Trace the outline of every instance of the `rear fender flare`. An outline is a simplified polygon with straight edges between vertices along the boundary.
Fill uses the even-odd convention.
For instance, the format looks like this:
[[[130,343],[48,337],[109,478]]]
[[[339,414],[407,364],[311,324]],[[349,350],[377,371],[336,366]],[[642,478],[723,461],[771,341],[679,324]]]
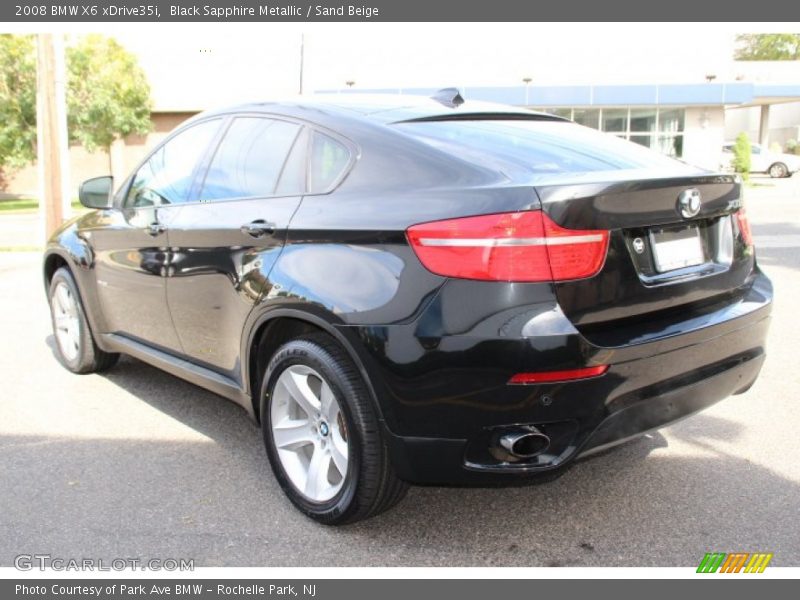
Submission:
[[[374,385],[362,357],[357,350],[358,338],[353,332],[354,328],[344,326],[336,316],[318,307],[306,307],[302,308],[282,306],[268,308],[256,315],[251,315],[242,340],[242,381],[254,403],[260,401],[259,395],[260,391],[256,389],[251,389],[251,353],[254,348],[255,337],[264,325],[273,320],[280,318],[290,318],[308,323],[320,329],[330,335],[343,347],[358,369],[366,385],[378,418],[380,422],[384,423],[383,412]]]

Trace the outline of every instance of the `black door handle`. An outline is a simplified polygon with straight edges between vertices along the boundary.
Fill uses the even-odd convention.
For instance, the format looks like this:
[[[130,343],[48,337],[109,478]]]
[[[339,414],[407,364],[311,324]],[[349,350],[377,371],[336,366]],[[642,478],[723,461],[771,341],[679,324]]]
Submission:
[[[146,231],[148,235],[154,237],[163,233],[166,231],[166,227],[162,224],[157,222],[153,222],[147,226]]]
[[[274,224],[268,223],[260,218],[259,220],[255,220],[247,224],[241,226],[241,231],[246,234],[254,238],[259,238],[274,233],[275,228]]]

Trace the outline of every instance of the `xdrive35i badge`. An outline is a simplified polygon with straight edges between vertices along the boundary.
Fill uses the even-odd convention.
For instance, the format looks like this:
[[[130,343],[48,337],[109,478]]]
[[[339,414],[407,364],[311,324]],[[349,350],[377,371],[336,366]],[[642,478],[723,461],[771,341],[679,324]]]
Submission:
[[[701,195],[699,190],[695,188],[691,188],[683,191],[678,197],[677,208],[679,214],[684,218],[688,219],[694,217],[699,213],[701,206]]]

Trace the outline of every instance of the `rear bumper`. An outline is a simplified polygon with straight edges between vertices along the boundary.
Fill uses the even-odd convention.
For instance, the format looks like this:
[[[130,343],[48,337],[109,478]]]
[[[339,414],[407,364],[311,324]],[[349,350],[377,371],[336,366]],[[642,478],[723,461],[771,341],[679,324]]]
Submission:
[[[611,412],[592,433],[583,446],[582,453],[593,453],[617,444],[648,431],[673,423],[704,409],[729,396],[746,391],[756,380],[765,358],[764,352],[760,351],[734,357],[720,365],[716,373],[691,384],[676,388],[655,397],[641,399]]]
[[[453,336],[432,343],[423,337],[422,355],[404,365],[390,362],[392,335],[409,335],[401,329],[381,332],[385,342],[370,368],[379,370],[378,386],[386,427],[386,438],[399,476],[412,483],[467,485],[506,483],[562,469],[580,455],[607,447],[649,430],[665,426],[752,386],[764,361],[772,293],[770,281],[758,272],[742,296],[710,312],[688,315],[676,328],[652,327],[648,335],[618,346],[599,346],[566,325],[552,320],[541,335],[518,339]],[[494,433],[512,425],[535,425],[551,437],[551,448],[537,460],[514,463],[498,461],[488,449]],[[608,372],[600,377],[566,383],[530,385],[507,385],[508,379],[516,371],[564,368],[570,356],[581,364],[610,364]],[[403,353],[410,352],[408,337],[404,339]]]

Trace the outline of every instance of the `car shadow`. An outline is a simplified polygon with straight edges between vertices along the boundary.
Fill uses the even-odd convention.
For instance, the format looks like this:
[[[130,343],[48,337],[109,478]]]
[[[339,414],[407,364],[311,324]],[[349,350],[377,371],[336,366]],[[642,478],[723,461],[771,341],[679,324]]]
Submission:
[[[670,438],[691,441],[692,453],[673,451],[666,435],[656,432],[577,462],[556,481],[534,486],[491,488],[412,487],[405,500],[386,514],[337,529],[316,524],[291,507],[269,470],[259,431],[239,406],[132,358],[122,357],[119,364],[101,377],[199,436],[192,441],[153,439],[83,439],[36,437],[0,438],[0,452],[13,457],[6,493],[16,494],[14,527],[0,520],[0,532],[7,540],[0,564],[10,564],[9,550],[35,544],[54,553],[124,556],[126,552],[191,557],[201,566],[695,566],[707,551],[776,551],[773,565],[796,565],[800,560],[794,526],[800,485],[747,459],[712,451],[716,441],[730,441],[742,436],[744,425],[706,412],[668,428]],[[45,466],[45,474],[32,485],[30,475]]]
[[[180,421],[185,425],[225,446],[232,444],[237,448],[244,441],[253,445],[254,441],[260,448],[261,442],[259,429],[242,407],[224,398],[129,356],[123,354],[115,367],[99,375],[161,412]],[[54,335],[48,335],[45,341],[55,360],[59,360]],[[257,458],[261,459],[264,453],[262,448]]]

